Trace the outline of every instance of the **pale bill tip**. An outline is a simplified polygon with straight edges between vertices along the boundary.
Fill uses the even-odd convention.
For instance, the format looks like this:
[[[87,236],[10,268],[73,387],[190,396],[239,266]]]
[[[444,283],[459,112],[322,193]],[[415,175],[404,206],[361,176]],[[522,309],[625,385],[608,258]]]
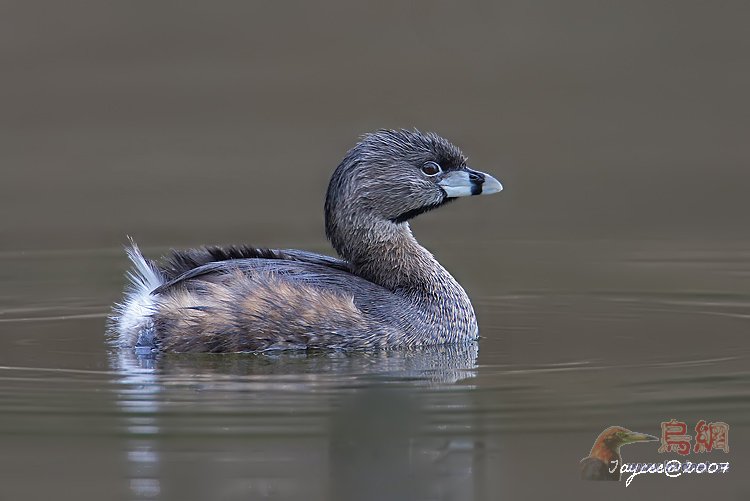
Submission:
[[[485,195],[486,194],[491,194],[499,192],[503,190],[503,186],[498,180],[493,177],[489,175],[485,174],[484,182],[482,186],[482,190],[481,194]]]

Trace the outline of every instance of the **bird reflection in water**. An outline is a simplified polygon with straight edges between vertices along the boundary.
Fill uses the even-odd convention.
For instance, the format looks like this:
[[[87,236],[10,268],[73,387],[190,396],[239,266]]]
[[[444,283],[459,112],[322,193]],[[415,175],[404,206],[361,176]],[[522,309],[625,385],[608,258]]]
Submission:
[[[152,499],[170,492],[213,497],[255,496],[322,499],[351,494],[358,482],[360,499],[368,499],[361,487],[368,485],[374,500],[387,487],[387,496],[432,495],[438,492],[469,492],[473,489],[474,443],[463,430],[457,433],[452,422],[456,412],[470,408],[470,380],[475,374],[478,346],[474,343],[463,346],[438,346],[424,349],[357,352],[314,351],[220,355],[140,355],[123,349],[113,353],[111,361],[118,374],[117,401],[124,420],[130,491],[134,499]],[[391,473],[394,481],[385,486],[381,480]],[[443,412],[448,401],[451,413]]]

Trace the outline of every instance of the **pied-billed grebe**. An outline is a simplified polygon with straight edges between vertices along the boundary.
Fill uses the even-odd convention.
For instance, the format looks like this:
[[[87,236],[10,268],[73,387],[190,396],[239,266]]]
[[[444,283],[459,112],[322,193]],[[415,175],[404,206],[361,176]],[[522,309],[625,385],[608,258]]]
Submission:
[[[127,274],[131,282],[123,303],[116,306],[110,320],[110,332],[118,346],[177,352],[234,352],[319,348],[352,349],[404,347],[469,342],[477,339],[478,331],[474,310],[463,288],[412,235],[407,220],[459,197],[500,192],[502,186],[493,176],[468,169],[465,158],[458,148],[435,134],[404,130],[384,130],[368,134],[349,152],[332,175],[325,203],[325,233],[342,259],[296,250],[274,250],[245,247],[209,248],[175,252],[158,264],[145,259],[134,244],[127,252],[135,267]]]

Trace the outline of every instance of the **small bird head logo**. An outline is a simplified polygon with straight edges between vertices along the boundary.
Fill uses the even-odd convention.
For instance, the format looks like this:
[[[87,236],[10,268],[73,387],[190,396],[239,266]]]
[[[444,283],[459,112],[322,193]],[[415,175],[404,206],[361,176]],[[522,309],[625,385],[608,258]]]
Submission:
[[[622,458],[620,454],[620,447],[630,443],[659,440],[656,436],[635,432],[619,426],[612,426],[601,432],[595,441],[588,457],[581,460],[581,478],[587,480],[620,480],[620,467],[622,463]]]

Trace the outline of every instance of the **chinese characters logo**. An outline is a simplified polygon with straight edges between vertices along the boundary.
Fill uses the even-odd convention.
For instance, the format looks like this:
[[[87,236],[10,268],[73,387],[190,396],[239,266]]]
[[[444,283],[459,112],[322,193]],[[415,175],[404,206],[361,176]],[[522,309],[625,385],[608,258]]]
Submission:
[[[699,420],[695,427],[695,442],[692,448],[692,452],[699,453],[710,452],[716,449],[729,453],[729,424],[722,422],[714,422],[708,423],[704,420]],[[658,453],[675,452],[683,456],[691,453],[691,441],[693,437],[687,434],[687,423],[673,419],[661,423],[661,444]]]

